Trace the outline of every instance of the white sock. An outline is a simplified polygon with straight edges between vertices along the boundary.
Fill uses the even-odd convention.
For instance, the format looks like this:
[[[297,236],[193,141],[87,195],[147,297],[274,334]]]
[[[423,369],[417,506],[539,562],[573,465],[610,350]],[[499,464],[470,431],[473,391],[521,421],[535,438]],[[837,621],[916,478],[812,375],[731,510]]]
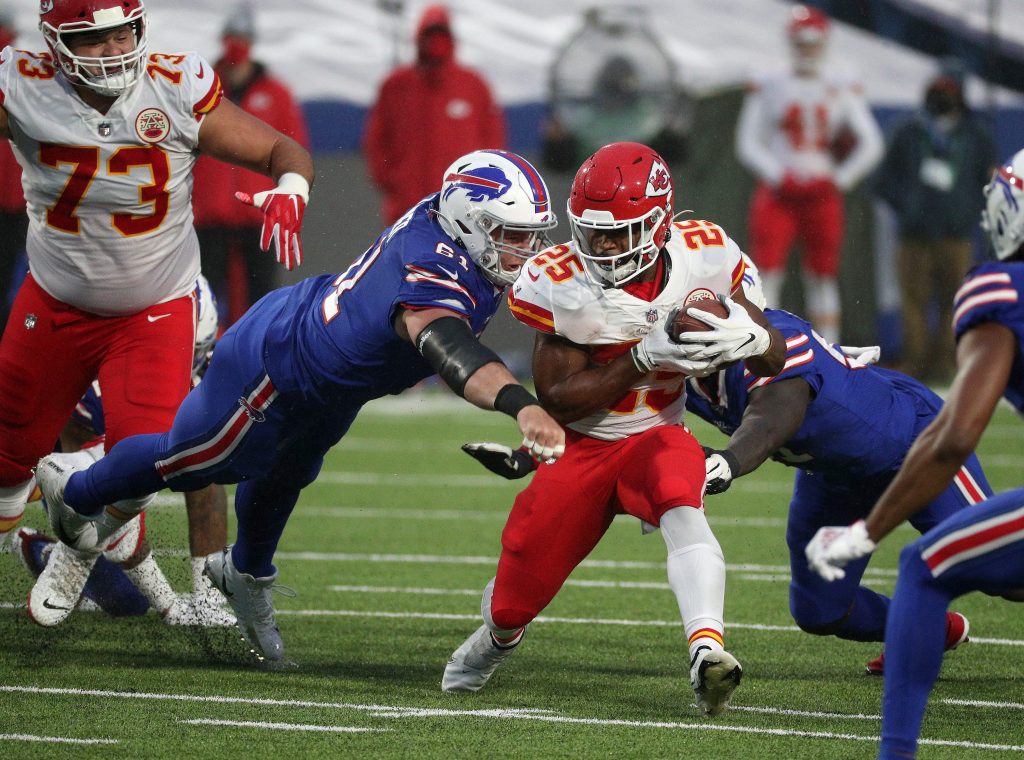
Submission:
[[[14,530],[24,514],[27,502],[35,486],[35,478],[33,476],[24,482],[15,486],[0,488],[0,546],[4,545],[7,534]]]
[[[661,519],[661,530],[668,549],[667,570],[669,584],[675,594],[683,621],[691,659],[701,646],[721,651],[724,647],[724,617],[725,563],[721,548],[710,528],[702,509],[690,507],[677,507],[666,512]]]
[[[510,630],[498,628],[491,617],[491,604],[494,584],[496,579],[492,578],[485,587],[481,601],[481,613],[484,621],[496,642],[500,647],[509,648],[517,646],[525,631],[525,627]]]
[[[809,318],[815,330],[830,343],[838,343],[840,339],[840,300],[838,284],[835,277],[816,275],[805,271],[802,276]]]
[[[769,308],[780,308],[781,302],[781,293],[785,277],[785,270],[766,271],[762,268],[760,271],[761,285],[762,292],[766,303]]]
[[[150,553],[141,563],[130,569],[125,569],[126,574],[150,603],[153,608],[163,617],[178,598],[170,586],[163,573]]]

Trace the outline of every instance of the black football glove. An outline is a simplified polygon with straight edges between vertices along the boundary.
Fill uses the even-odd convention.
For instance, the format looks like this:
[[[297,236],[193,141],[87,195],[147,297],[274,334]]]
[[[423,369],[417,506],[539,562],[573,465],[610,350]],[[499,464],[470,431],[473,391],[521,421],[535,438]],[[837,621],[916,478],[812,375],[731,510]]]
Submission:
[[[519,479],[534,471],[537,467],[537,461],[523,448],[514,450],[507,446],[495,443],[484,442],[482,443],[468,443],[461,446],[462,450],[478,461],[490,471],[507,479]]]
[[[713,495],[725,492],[730,486],[735,474],[739,472],[739,463],[734,454],[728,450],[717,450],[707,447],[703,447],[705,455],[706,475],[706,494]]]

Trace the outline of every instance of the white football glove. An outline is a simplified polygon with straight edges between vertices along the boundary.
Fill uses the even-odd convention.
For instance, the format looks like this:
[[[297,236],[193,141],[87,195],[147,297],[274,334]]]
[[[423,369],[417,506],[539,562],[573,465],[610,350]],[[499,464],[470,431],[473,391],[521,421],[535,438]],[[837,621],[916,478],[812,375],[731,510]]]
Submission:
[[[717,364],[704,358],[695,361],[692,354],[702,346],[680,345],[671,339],[664,325],[654,327],[639,343],[635,344],[631,350],[632,359],[639,370],[646,373],[657,370],[664,370],[680,372],[695,377],[705,377],[717,371]]]
[[[838,347],[843,354],[854,362],[861,365],[872,365],[878,362],[880,358],[880,346],[847,346],[839,345]]]
[[[860,520],[849,526],[829,526],[820,528],[804,550],[810,568],[827,581],[831,581],[843,578],[845,574],[843,567],[850,562],[870,554],[876,549],[876,543],[869,538],[864,521]]]
[[[281,175],[275,188],[252,195],[244,192],[236,192],[235,197],[243,203],[261,209],[264,215],[260,241],[261,250],[270,251],[272,246],[276,261],[290,271],[302,263],[302,254],[300,233],[304,211],[308,202],[309,184],[305,178],[296,173],[289,172]]]
[[[712,495],[723,493],[729,488],[736,472],[739,472],[739,464],[734,454],[727,450],[716,450],[705,447],[706,482],[705,493]]]
[[[712,360],[718,365],[729,363],[760,355],[768,349],[770,342],[770,336],[765,328],[753,321],[745,309],[727,296],[723,295],[718,297],[728,310],[730,316],[722,318],[696,308],[687,308],[687,314],[697,318],[714,328],[710,331],[681,333],[677,338],[682,345],[689,345],[698,349],[690,354],[691,361]]]

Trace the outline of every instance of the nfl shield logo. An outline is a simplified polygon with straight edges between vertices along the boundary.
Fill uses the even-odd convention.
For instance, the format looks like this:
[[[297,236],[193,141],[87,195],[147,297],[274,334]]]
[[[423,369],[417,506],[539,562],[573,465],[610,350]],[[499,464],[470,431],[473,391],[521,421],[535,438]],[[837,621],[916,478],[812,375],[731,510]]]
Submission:
[[[646,313],[646,319],[647,323],[652,325],[656,323],[658,319],[658,312],[655,308],[650,308]]]
[[[98,125],[98,132],[100,136],[105,138],[110,136],[112,132],[112,125],[108,122],[103,122]]]

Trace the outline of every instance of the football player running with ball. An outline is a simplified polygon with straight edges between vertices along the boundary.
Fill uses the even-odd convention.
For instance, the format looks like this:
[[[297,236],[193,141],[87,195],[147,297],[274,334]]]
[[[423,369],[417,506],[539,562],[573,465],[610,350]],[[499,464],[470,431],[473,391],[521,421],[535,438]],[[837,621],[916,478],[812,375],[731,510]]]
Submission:
[[[477,337],[493,317],[524,261],[547,244],[545,232],[556,224],[546,185],[532,165],[514,153],[484,150],[461,157],[444,173],[440,190],[407,211],[341,274],[325,274],[267,294],[221,337],[202,383],[185,399],[169,432],[126,438],[97,463],[77,474],[59,454],[42,459],[36,472],[56,535],[69,544],[96,544],[118,526],[118,518],[102,505],[164,489],[188,492],[215,483],[239,483],[234,500],[238,529],[235,544],[207,558],[206,575],[228,598],[243,633],[257,655],[275,661],[284,656],[270,595],[278,573],[271,560],[301,490],[317,478],[327,451],[343,437],[365,403],[382,396],[399,393],[435,373],[471,404],[513,416],[529,447],[544,460],[559,457],[564,447],[565,431]]]
[[[547,606],[572,571],[594,548],[618,512],[629,514],[660,528],[668,548],[668,575],[680,608],[688,641],[691,684],[700,708],[708,715],[724,711],[741,675],[740,663],[724,649],[724,556],[703,514],[704,456],[700,446],[682,424],[685,375],[710,373],[723,363],[743,361],[755,375],[773,375],[782,369],[786,346],[780,334],[747,299],[740,285],[745,270],[741,250],[718,226],[704,221],[673,222],[673,183],[665,162],[651,148],[635,143],[615,143],[602,148],[584,162],[573,183],[568,206],[572,241],[544,251],[525,265],[508,298],[514,317],[537,330],[532,371],[543,407],[567,427],[565,455],[554,464],[540,467],[531,484],[517,497],[505,527],[496,578],[485,587],[481,606],[484,623],[452,654],[441,684],[445,691],[477,691],[521,641],[530,622]],[[670,340],[665,326],[674,309],[699,298],[721,296],[730,316],[706,318],[713,330],[682,334],[680,343]]]
[[[978,266],[968,274],[954,299],[953,329],[957,340],[957,373],[941,412],[916,440],[898,474],[866,519],[845,527],[823,527],[807,547],[808,562],[827,580],[843,579],[845,566],[863,561],[896,526],[913,517],[950,484],[979,441],[1002,396],[1020,412],[1024,412],[1024,255],[1024,150],[997,171],[987,188],[982,221],[998,261]],[[943,660],[942,621],[952,600],[972,590],[1024,602],[1024,488],[997,495],[974,507],[958,511],[901,551],[897,584],[889,610],[885,641],[888,660],[885,673],[881,748],[878,757],[884,760],[914,758],[927,700]]]

